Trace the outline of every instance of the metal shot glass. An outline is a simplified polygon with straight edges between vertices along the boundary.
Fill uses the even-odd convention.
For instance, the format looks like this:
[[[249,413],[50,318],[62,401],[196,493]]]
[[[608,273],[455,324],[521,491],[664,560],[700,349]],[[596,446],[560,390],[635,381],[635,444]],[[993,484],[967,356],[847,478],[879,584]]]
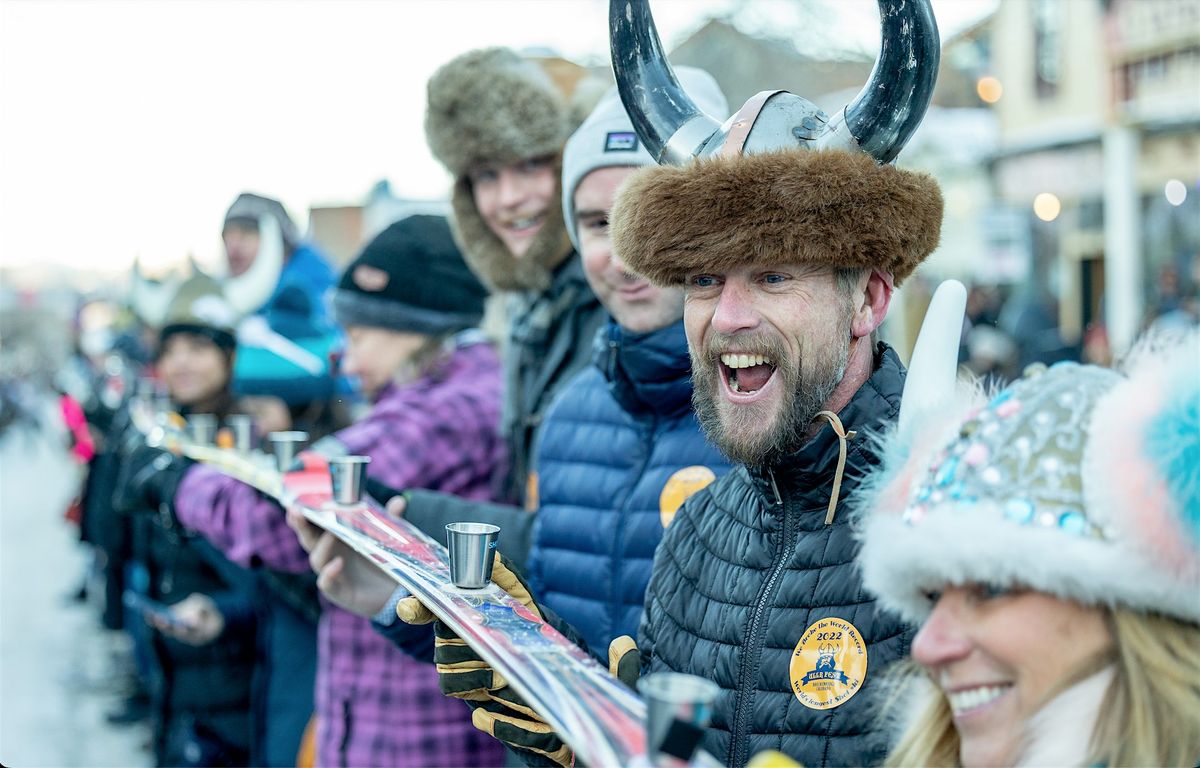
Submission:
[[[370,457],[350,455],[329,458],[329,469],[332,487],[332,495],[335,502],[348,505],[358,503],[362,498],[366,475],[366,468],[370,461]]]
[[[244,414],[236,414],[228,417],[227,422],[234,434],[235,444],[235,450],[241,453],[250,453],[253,448],[253,438],[254,422],[252,416]]]
[[[216,416],[212,414],[192,414],[187,420],[192,439],[199,445],[208,446],[213,444],[217,426]]]
[[[287,472],[293,463],[297,450],[297,446],[308,440],[309,434],[303,431],[281,431],[268,434],[268,439],[272,443],[276,459],[277,466],[280,472]]]
[[[460,522],[446,525],[448,554],[451,580],[456,587],[467,589],[480,589],[488,586],[495,556],[499,530],[498,526],[482,523]]]
[[[658,753],[673,721],[678,720],[700,727],[706,726],[711,716],[713,703],[720,690],[719,686],[710,680],[687,674],[668,672],[659,672],[640,678],[636,684],[646,703],[648,753],[653,757]]]

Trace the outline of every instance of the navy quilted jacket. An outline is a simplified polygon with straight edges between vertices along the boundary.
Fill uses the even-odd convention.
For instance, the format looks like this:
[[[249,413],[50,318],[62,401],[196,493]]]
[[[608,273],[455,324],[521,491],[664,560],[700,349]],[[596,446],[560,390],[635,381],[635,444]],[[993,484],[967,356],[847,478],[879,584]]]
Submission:
[[[764,749],[780,750],[809,767],[881,764],[886,752],[884,726],[879,716],[878,683],[890,663],[907,655],[912,632],[897,616],[877,610],[874,598],[864,592],[855,559],[858,550],[847,505],[866,473],[879,462],[871,436],[896,422],[905,371],[892,349],[879,345],[874,373],[839,414],[845,429],[859,432],[849,443],[844,481],[834,521],[825,523],[838,456],[838,440],[829,425],[797,453],[778,465],[750,470],[740,467],[688,499],[658,548],[639,638],[644,672],[678,671],[710,678],[721,687],[702,746],[727,765],[739,767]]]
[[[534,594],[584,636],[592,653],[605,661],[609,641],[623,634],[636,635],[654,554],[663,532],[660,498],[674,475],[687,467],[708,467],[717,477],[728,471],[728,463],[704,437],[690,409],[690,367],[682,322],[648,334],[628,334],[611,321],[596,336],[595,364],[583,370],[560,395],[544,423],[537,457],[540,501],[528,571]]]

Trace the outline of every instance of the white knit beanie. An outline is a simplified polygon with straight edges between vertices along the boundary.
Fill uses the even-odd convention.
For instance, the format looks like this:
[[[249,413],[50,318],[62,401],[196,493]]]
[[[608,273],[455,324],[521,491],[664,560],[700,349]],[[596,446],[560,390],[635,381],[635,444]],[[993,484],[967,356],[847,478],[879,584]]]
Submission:
[[[605,94],[591,113],[565,144],[562,166],[562,211],[567,230],[575,249],[579,250],[573,199],[576,188],[586,175],[597,169],[613,167],[655,165],[655,161],[643,147],[614,85]],[[713,77],[702,69],[680,66],[675,71],[680,82],[699,107],[709,114],[725,114],[728,110],[725,98]]]

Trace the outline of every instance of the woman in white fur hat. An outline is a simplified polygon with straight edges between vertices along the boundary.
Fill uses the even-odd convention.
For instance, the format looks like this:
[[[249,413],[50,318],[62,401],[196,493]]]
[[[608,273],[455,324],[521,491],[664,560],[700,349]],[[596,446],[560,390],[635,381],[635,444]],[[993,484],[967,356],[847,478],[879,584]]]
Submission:
[[[901,732],[888,761],[892,765],[1197,765],[1200,753],[1200,337],[1193,332],[1180,343],[1149,345],[1133,356],[1124,373],[1068,363],[1032,372],[992,397],[962,396],[960,409],[923,410],[890,438],[884,464],[860,507],[864,584],[886,605],[921,626],[912,646],[913,672],[893,692]]]

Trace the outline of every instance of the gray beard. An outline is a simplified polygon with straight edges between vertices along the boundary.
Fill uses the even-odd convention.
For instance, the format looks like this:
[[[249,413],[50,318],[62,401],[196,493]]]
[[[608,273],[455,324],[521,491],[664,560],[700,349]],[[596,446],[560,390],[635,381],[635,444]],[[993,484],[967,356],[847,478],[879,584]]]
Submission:
[[[698,421],[708,437],[728,459],[753,467],[774,466],[801,449],[808,440],[809,427],[843,378],[849,361],[849,343],[832,344],[833,349],[819,359],[810,358],[811,370],[802,374],[798,362],[787,358],[776,348],[771,357],[779,363],[775,375],[782,377],[784,400],[772,428],[764,434],[751,436],[762,417],[755,408],[735,407],[727,425],[721,413],[720,383],[716,378],[720,369],[714,357],[698,360],[693,349],[692,379],[693,383],[692,405]]]

